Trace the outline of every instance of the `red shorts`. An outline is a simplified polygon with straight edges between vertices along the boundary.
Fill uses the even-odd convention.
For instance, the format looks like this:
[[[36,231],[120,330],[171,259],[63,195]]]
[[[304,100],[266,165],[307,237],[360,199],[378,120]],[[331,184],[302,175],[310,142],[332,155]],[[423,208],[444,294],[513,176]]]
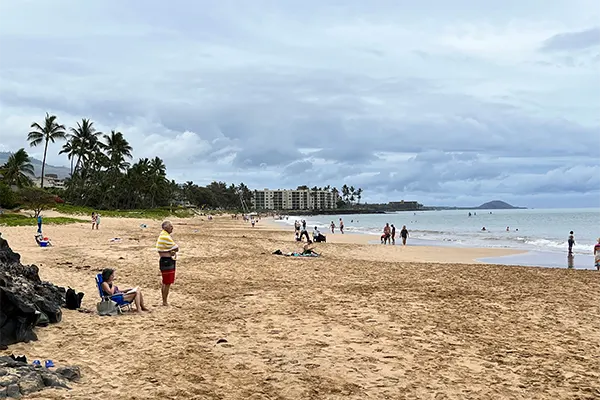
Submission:
[[[162,279],[162,283],[166,285],[169,285],[174,283],[175,279],[175,269],[167,271],[161,271]]]

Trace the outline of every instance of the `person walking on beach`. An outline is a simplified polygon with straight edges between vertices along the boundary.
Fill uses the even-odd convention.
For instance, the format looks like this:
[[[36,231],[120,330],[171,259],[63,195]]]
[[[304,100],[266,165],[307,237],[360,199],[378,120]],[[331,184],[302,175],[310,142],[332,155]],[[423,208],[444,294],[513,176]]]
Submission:
[[[390,242],[391,234],[391,229],[389,223],[386,223],[385,228],[384,226],[383,234],[381,238],[381,240],[382,244],[386,244]]]
[[[43,220],[41,214],[37,216],[37,224],[38,228],[37,233],[40,234],[42,233],[42,228]]]
[[[100,220],[100,215],[98,212],[96,215],[96,230],[100,229],[99,228]]]
[[[300,242],[305,235],[306,237],[307,242],[311,242],[310,241],[309,235],[306,229],[306,223],[304,219],[302,222],[302,227],[299,238],[300,238]]]
[[[392,245],[395,245],[395,241],[396,229],[394,225],[395,224],[391,224],[391,239]]]
[[[402,228],[401,232],[400,232],[402,240],[403,245],[405,246],[406,244],[407,239],[409,235],[409,233],[405,225]]]
[[[341,234],[344,234],[344,224],[342,218],[339,218],[339,227]]]
[[[568,253],[570,254],[572,253],[572,249],[575,243],[574,236],[574,232],[572,231],[570,231],[570,234],[568,238]]]
[[[594,253],[595,266],[599,272],[600,270],[600,238],[598,238],[597,241],[596,246],[595,244],[594,249],[593,253]]]
[[[162,279],[161,293],[162,293],[163,306],[168,306],[168,298],[170,287],[175,282],[176,262],[177,254],[179,248],[170,235],[173,231],[173,224],[169,221],[164,221],[162,224],[162,230],[159,236],[156,244],[156,248],[160,256],[159,263]]]
[[[330,225],[331,231],[331,233],[334,234],[335,226],[334,220],[333,222],[332,220]]]
[[[97,216],[95,212],[92,212],[92,231],[96,226]]]

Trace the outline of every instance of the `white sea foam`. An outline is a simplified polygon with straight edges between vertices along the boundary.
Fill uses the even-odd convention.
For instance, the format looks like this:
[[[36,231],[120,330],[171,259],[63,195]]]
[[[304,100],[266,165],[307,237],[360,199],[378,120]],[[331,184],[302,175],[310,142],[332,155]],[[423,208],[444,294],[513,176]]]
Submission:
[[[487,211],[479,211],[477,216],[467,217],[467,211],[436,211],[381,214],[357,215],[342,215],[345,225],[345,232],[380,235],[386,222],[395,224],[398,236],[402,225],[406,224],[410,232],[410,239],[418,239],[419,243],[447,245],[451,246],[513,248],[551,252],[565,252],[568,246],[567,239],[570,231],[574,230],[576,243],[573,249],[574,253],[589,255],[600,234],[600,210],[589,209],[573,210],[496,210],[491,214]],[[307,229],[311,230],[316,226],[323,232],[330,232],[329,226],[332,220],[336,225],[336,234],[339,233],[339,216],[334,215],[318,216],[290,216],[288,220],[278,221],[285,226],[293,226],[295,220],[306,219]],[[480,229],[485,226],[486,232]]]

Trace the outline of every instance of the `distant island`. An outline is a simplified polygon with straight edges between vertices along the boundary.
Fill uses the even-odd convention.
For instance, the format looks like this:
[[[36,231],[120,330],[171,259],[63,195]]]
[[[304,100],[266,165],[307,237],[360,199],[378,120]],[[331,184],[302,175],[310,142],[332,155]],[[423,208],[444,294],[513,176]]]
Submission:
[[[526,207],[517,207],[509,204],[503,201],[498,200],[494,200],[494,201],[487,202],[477,207],[474,208],[476,209],[491,210],[506,209],[526,209]]]
[[[509,204],[503,201],[497,200],[487,202],[479,206],[473,207],[459,207],[437,206],[423,207],[422,210],[492,210],[515,209],[528,209],[525,207],[517,207]]]

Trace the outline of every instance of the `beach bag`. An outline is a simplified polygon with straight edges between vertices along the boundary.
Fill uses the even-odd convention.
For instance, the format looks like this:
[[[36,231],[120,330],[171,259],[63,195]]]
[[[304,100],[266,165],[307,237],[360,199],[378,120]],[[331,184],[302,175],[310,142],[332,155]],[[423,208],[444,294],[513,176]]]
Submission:
[[[97,310],[99,315],[102,316],[112,316],[117,315],[121,313],[121,311],[117,304],[117,303],[112,300],[108,299],[103,299],[101,302],[97,303]]]
[[[68,287],[65,298],[66,308],[71,310],[75,310],[81,307],[81,301],[84,296],[84,293],[80,292],[81,293],[76,293],[74,289]]]

